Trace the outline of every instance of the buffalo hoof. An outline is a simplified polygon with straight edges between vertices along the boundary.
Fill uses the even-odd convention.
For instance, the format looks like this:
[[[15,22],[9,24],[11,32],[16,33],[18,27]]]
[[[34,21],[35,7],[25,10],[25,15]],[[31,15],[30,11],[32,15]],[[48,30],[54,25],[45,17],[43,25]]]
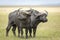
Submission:
[[[8,37],[8,35],[5,36]]]
[[[26,36],[26,39],[28,39],[28,36]]]
[[[32,37],[35,38],[35,36]]]
[[[21,36],[21,38],[24,38],[24,36]]]
[[[6,37],[8,37],[7,35]]]
[[[18,37],[20,37],[19,35]]]
[[[15,34],[14,36],[16,36]]]
[[[33,36],[28,36],[31,37]]]

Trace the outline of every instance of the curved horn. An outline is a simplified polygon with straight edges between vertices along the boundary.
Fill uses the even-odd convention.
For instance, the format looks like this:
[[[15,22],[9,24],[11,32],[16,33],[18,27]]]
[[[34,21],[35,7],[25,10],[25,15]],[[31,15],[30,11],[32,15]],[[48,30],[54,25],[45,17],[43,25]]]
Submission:
[[[20,13],[22,8],[19,8],[18,11],[18,16],[19,14]]]
[[[19,8],[18,11],[19,11],[23,8]]]
[[[48,12],[45,10],[44,10],[46,13],[48,16]]]

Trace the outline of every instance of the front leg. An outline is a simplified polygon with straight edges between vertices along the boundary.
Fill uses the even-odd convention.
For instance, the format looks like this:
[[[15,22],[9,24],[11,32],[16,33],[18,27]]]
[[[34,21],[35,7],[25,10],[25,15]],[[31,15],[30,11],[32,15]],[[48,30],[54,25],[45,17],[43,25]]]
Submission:
[[[28,28],[25,29],[26,34],[26,38],[28,38]]]
[[[20,29],[21,29],[18,25],[18,37],[20,37]]]
[[[32,28],[30,26],[29,31],[30,37],[32,37]]]
[[[21,28],[21,36],[23,39],[23,28]]]
[[[33,30],[33,37],[37,36],[36,35],[36,29],[38,28],[34,27]]]

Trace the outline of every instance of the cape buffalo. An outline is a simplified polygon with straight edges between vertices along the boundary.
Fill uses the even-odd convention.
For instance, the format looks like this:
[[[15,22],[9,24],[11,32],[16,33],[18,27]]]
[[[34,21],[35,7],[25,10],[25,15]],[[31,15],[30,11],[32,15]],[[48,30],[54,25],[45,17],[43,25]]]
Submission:
[[[33,30],[33,37],[35,37],[37,26],[40,22],[44,22],[42,23],[47,22],[47,17],[46,19],[48,12],[45,10],[44,12],[40,12],[36,10],[32,9],[28,11],[31,11],[31,18],[30,16],[31,20],[30,27],[31,25],[30,32],[30,36],[32,36],[31,34],[32,32],[32,28]]]
[[[22,11],[19,9],[15,11],[10,13],[9,16],[8,27],[7,25],[6,32],[6,36],[8,36],[8,33],[12,25],[13,27],[12,32],[13,30],[14,35],[17,35],[15,34],[16,26],[18,26],[18,37],[20,37],[20,31],[22,30],[22,26],[26,26],[26,37],[27,39],[27,35],[28,31],[27,32],[28,28],[29,25],[26,25],[30,22],[28,22],[29,20],[28,19],[30,16],[31,15],[27,13],[29,12],[23,11]],[[21,34],[22,34],[22,33],[21,32]]]

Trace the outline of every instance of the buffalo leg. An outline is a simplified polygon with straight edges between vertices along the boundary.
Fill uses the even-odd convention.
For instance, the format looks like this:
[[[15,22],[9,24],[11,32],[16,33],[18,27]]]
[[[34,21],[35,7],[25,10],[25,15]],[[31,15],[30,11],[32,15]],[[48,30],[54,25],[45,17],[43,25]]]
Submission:
[[[21,36],[23,39],[23,28],[21,28]]]
[[[16,32],[16,26],[14,25],[12,29],[14,36],[16,36],[15,30]]]
[[[36,35],[36,28],[33,28],[33,37],[37,36]]]
[[[8,36],[9,31],[11,27],[11,25],[9,23],[6,29],[6,36]]]
[[[18,37],[20,37],[20,29],[21,29],[18,25]]]
[[[32,36],[32,28],[29,28],[29,32],[31,38]]]
[[[26,38],[28,38],[28,28],[25,29],[26,34]]]

